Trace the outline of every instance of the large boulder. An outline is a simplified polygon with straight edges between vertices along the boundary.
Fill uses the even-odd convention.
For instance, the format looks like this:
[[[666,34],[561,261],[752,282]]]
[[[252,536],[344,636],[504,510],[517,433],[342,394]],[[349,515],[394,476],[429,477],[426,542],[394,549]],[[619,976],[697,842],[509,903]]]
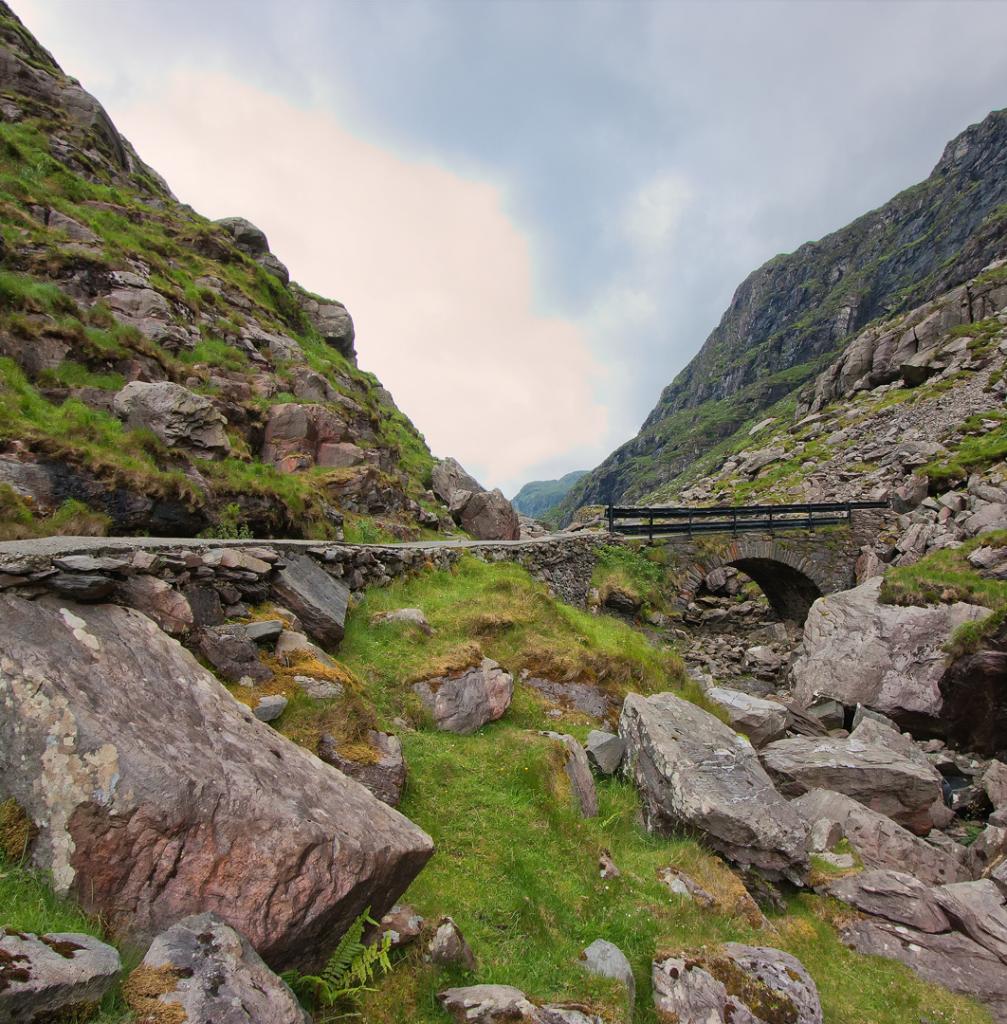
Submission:
[[[910,731],[920,728],[939,729],[943,702],[940,685],[947,659],[943,646],[958,625],[986,617],[990,610],[961,602],[924,607],[905,607],[880,603],[881,577],[875,577],[855,588],[817,599],[806,620],[802,649],[792,668],[795,698],[806,707],[819,695],[826,695],[850,706],[859,703],[888,715]]]
[[[430,837],[361,786],[257,721],[183,648],[137,611],[109,605],[67,607],[47,597],[33,602],[2,593],[0,609],[0,798],[14,797],[40,829],[32,850],[35,864],[51,873],[57,891],[71,893],[90,911],[101,914],[115,933],[140,944],[185,915],[212,910],[244,934],[270,964],[283,965],[313,959],[367,907],[379,917],[407,887],[433,851]]]
[[[925,836],[934,826],[930,811],[934,803],[941,800],[942,783],[940,774],[928,762],[921,763],[879,743],[865,743],[853,736],[817,738],[798,736],[772,742],[761,751],[762,762],[782,793],[792,797],[819,788],[846,794],[919,834]]]
[[[725,710],[732,727],[749,738],[752,744],[758,748],[784,736],[787,728],[788,716],[787,708],[781,703],[761,698],[727,687],[713,686],[706,689],[707,698]]]
[[[31,934],[0,928],[0,1020],[14,1024],[75,1019],[74,1011],[87,1009],[99,1001],[118,979],[121,968],[120,956],[114,948],[89,935],[75,933]]]
[[[457,511],[456,520],[473,538],[484,540],[520,540],[520,525],[517,514],[510,503],[498,488],[492,491],[484,491],[472,494]]]
[[[413,689],[432,716],[437,729],[464,735],[472,734],[489,722],[499,719],[509,707],[513,694],[513,677],[492,660],[484,657],[480,664],[454,676],[436,677],[414,684]]]
[[[224,428],[227,421],[209,399],[172,382],[149,383],[132,380],[114,396],[114,412],[131,428],[144,428],[150,430],[167,446],[188,449],[196,455],[210,458],[227,455],[231,448]]]
[[[1007,965],[1007,909],[1004,896],[994,882],[988,879],[942,885],[934,891],[935,898],[955,928],[963,933],[998,957]]]
[[[808,825],[776,790],[749,742],[709,713],[669,692],[647,697],[631,693],[624,702],[618,730],[627,745],[625,769],[640,789],[645,819],[649,830],[666,834],[680,829],[698,832],[706,844],[742,866],[753,866],[775,875],[802,877],[807,867]]]
[[[214,222],[230,234],[237,248],[253,258],[258,257],[269,251],[269,246],[267,237],[263,231],[245,218],[235,216],[218,219]]]
[[[354,346],[355,330],[353,321],[345,306],[340,302],[313,295],[299,288],[292,289],[298,303],[308,320],[325,342],[336,350],[352,363],[356,364],[356,354]]]
[[[286,564],[271,580],[271,591],[277,602],[294,613],[302,623],[308,634],[324,647],[335,648],[342,640],[350,592],[346,585],[329,574],[308,555],[288,554],[285,559]]]
[[[583,817],[595,817],[598,813],[598,803],[597,794],[588,756],[584,748],[573,736],[546,731],[547,736],[563,745],[565,757],[564,768],[574,800]]]
[[[626,988],[627,1002],[630,1007],[634,1006],[636,993],[635,980],[630,963],[620,948],[604,939],[597,939],[581,952],[581,960],[585,969],[591,973],[619,981]]]
[[[446,458],[438,462],[433,468],[431,475],[433,492],[447,505],[451,505],[454,500],[456,493],[464,491],[473,494],[487,490],[477,481],[453,458]]]
[[[720,947],[661,957],[652,964],[654,1003],[662,1020],[701,1024],[768,1024],[775,1021],[785,1021],[789,1024],[822,1024],[822,1011],[815,983],[802,964],[793,955],[781,950],[729,942]]]
[[[310,1024],[311,1020],[287,985],[269,969],[247,940],[212,912],[185,917],[155,938],[140,965],[125,983],[124,992],[131,1007],[142,1020],[210,1021],[217,1024]],[[171,1008],[181,1008],[182,1016],[172,1016]]]
[[[844,835],[866,868],[887,869],[906,872],[930,885],[967,879],[967,872],[959,860],[903,828],[887,816],[871,810],[851,797],[822,789],[816,789],[791,801],[791,806],[811,824],[823,819],[838,823]]]
[[[293,472],[317,465],[331,465],[339,460],[345,450],[344,445],[354,440],[354,434],[348,422],[328,407],[316,404],[280,403],[270,408],[263,439],[262,460],[273,465],[282,472]]]

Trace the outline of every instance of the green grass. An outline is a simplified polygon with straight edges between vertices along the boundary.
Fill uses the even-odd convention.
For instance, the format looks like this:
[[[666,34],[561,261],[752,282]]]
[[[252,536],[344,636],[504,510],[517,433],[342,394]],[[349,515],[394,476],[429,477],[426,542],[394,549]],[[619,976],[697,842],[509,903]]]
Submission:
[[[958,548],[933,551],[913,565],[896,567],[887,572],[882,583],[881,600],[885,603],[916,606],[962,601],[987,607],[992,611],[986,618],[960,625],[947,645],[948,652],[956,656],[975,650],[983,640],[997,630],[1007,617],[1007,582],[988,578],[980,574],[967,560],[968,554],[982,546],[1007,547],[1007,531],[994,531],[969,540]]]
[[[669,574],[664,562],[664,549],[660,547],[648,548],[638,545],[620,545],[599,547],[591,584],[598,589],[602,602],[610,591],[618,590],[635,598],[650,608],[660,610],[666,607],[669,597]]]
[[[652,646],[642,634],[613,617],[591,614],[556,601],[519,566],[508,563],[490,564],[465,556],[452,571],[426,571],[381,589],[371,588],[349,619],[339,654],[341,662],[359,678],[381,714],[390,717],[416,707],[408,683],[450,668],[476,663],[481,655],[493,658],[515,675],[523,670],[558,681],[575,680],[593,682],[618,696],[628,691],[652,692],[680,688],[687,697],[701,702],[701,695],[685,676],[680,659],[673,651]],[[369,618],[376,612],[405,607],[420,607],[436,633],[428,638],[411,627],[393,623],[372,628]]]
[[[181,353],[179,358],[183,363],[190,364],[204,363],[212,366],[230,370],[238,370],[247,369],[249,362],[248,357],[245,352],[219,338],[206,337],[196,344],[192,350]]]
[[[1007,415],[998,410],[970,416],[961,425],[966,435],[958,447],[950,456],[936,459],[916,471],[929,477],[932,492],[938,493],[966,480],[971,473],[987,468],[1007,458]],[[982,426],[982,420],[995,420],[1000,424],[994,430],[988,430]]]

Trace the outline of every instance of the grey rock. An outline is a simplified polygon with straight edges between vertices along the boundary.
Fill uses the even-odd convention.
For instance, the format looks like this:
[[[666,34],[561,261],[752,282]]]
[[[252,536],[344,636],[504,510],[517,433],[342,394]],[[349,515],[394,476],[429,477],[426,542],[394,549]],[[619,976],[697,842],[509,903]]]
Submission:
[[[273,672],[259,659],[257,644],[248,636],[247,627],[240,625],[222,625],[203,630],[198,639],[199,652],[229,682],[242,682],[246,685],[253,685],[273,679]]]
[[[438,1001],[457,1024],[556,1024],[605,1024],[601,1018],[586,1011],[581,1007],[553,1004],[535,1005],[521,990],[505,985],[477,985],[468,987],[447,989],[437,994]]]
[[[819,788],[791,801],[791,806],[811,823],[825,818],[838,823],[845,837],[867,868],[888,869],[908,872],[929,885],[964,880],[968,876],[962,864],[953,857],[903,828],[885,815],[875,812],[848,796]]]
[[[287,985],[269,969],[247,940],[214,913],[204,913],[184,918],[157,936],[146,953],[140,969],[162,970],[168,967],[175,976],[173,988],[155,999],[164,1007],[181,1006],[187,1021],[212,1021],[217,1024],[310,1024],[310,1018]],[[150,1010],[138,1005],[137,1010]]]
[[[336,301],[313,296],[296,287],[293,292],[301,308],[311,323],[326,342],[352,363],[356,363],[356,353],[354,348],[355,330],[352,318],[344,305]]]
[[[260,620],[247,623],[244,628],[247,637],[256,643],[269,643],[278,639],[284,628],[283,620]]]
[[[1007,807],[1007,764],[997,760],[992,760],[982,777],[981,784],[994,808],[998,810]]]
[[[120,956],[114,948],[89,935],[76,933],[55,933],[40,935],[0,929],[0,1020],[17,1024],[58,1020],[71,1015],[75,1008],[84,1009],[99,1001],[118,979],[121,969]]]
[[[457,492],[464,491],[471,493],[484,492],[485,488],[480,484],[453,458],[446,458],[437,463],[433,468],[431,476],[433,492],[447,505],[451,504]]]
[[[596,816],[598,812],[598,803],[594,780],[585,750],[573,736],[548,731],[545,735],[563,745],[566,753],[564,769],[570,784],[572,793],[582,816],[586,818]]]
[[[998,958],[982,946],[958,932],[931,934],[876,918],[869,918],[847,926],[841,933],[845,944],[860,953],[893,959],[908,966],[924,979],[984,1003],[998,1022],[1007,1021],[1007,972]]]
[[[756,697],[740,691],[720,686],[714,686],[706,689],[706,696],[726,711],[732,727],[737,731],[747,736],[753,745],[758,748],[784,736],[788,719],[787,708],[781,703]]]
[[[830,699],[815,699],[804,709],[808,715],[818,720],[826,731],[842,728],[845,721],[845,708],[839,701]]]
[[[387,934],[391,936],[391,948],[400,948],[414,941],[421,935],[424,924],[424,919],[410,904],[396,904],[391,910],[382,917],[374,936],[374,940],[379,940]]]
[[[966,863],[974,878],[979,878],[986,874],[990,869],[1007,855],[1007,828],[992,825],[988,825],[967,848]]]
[[[424,959],[440,966],[458,966],[469,971],[476,971],[477,961],[472,951],[455,922],[447,915],[439,920],[434,933],[425,950]]]
[[[286,566],[271,579],[271,590],[274,597],[293,612],[299,618],[308,634],[325,648],[336,648],[342,639],[350,592],[347,586],[330,575],[308,555],[291,554],[286,557]]]
[[[716,899],[689,875],[673,867],[668,867],[660,870],[658,875],[659,879],[669,890],[673,895],[682,896],[695,902],[705,909],[715,909],[718,905]]]
[[[327,733],[322,736],[319,743],[318,756],[367,788],[381,801],[393,807],[399,804],[406,783],[407,771],[400,740],[395,736],[370,729],[367,734],[367,744],[373,756],[363,760],[357,760],[350,756],[351,751],[345,749],[341,751],[339,742]]]
[[[633,693],[625,698],[618,733],[628,744],[624,769],[640,790],[646,824],[649,830],[665,834],[681,828],[696,830],[707,844],[741,866],[753,866],[775,874],[802,876],[807,868],[808,825],[775,789],[750,744],[709,713],[669,692],[646,698]]]
[[[819,818],[812,823],[809,839],[809,850],[818,853],[829,851],[843,839],[843,831],[839,823],[828,818]]]
[[[300,690],[312,698],[318,700],[329,700],[341,697],[345,691],[343,686],[339,683],[304,675],[295,675],[293,680]]]
[[[828,894],[866,913],[929,933],[949,931],[951,925],[936,896],[937,890],[905,872],[886,870],[870,870],[832,881],[827,887]]]
[[[624,953],[615,944],[599,938],[591,943],[581,954],[584,967],[591,973],[619,981],[626,989],[628,1006],[632,1007],[635,1003],[636,989],[632,968]]]
[[[367,905],[379,916],[399,897],[432,853],[430,837],[359,785],[256,720],[187,651],[139,613],[113,605],[67,607],[46,597],[31,603],[4,592],[0,604],[0,798],[13,797],[41,827],[33,846],[35,864],[51,874],[57,892],[73,894],[88,910],[102,915],[112,933],[139,944],[187,914],[212,910],[243,932],[269,962],[283,966],[321,955],[323,937],[342,933]],[[150,868],[170,853],[170,867],[152,887]],[[55,728],[63,738],[57,757],[46,755]]]
[[[853,589],[824,597],[815,602],[806,621],[802,649],[792,668],[795,698],[806,706],[819,694],[830,696],[846,704],[864,704],[911,728],[920,719],[940,725],[943,701],[939,684],[947,666],[943,646],[957,626],[987,616],[988,609],[960,602],[924,607],[905,607],[881,604],[878,598],[882,579],[876,577]]]
[[[224,429],[226,421],[209,399],[171,382],[146,383],[132,380],[114,396],[114,411],[129,427],[150,429],[166,446],[188,449],[198,456],[213,457],[226,455],[231,448]]]
[[[485,657],[479,665],[453,677],[438,677],[422,681],[413,686],[414,691],[433,716],[436,727],[441,730],[465,735],[473,733],[489,722],[499,719],[509,707],[513,693],[513,678],[494,661]]]
[[[116,581],[110,576],[99,574],[71,572],[58,572],[44,579],[45,584],[49,589],[63,597],[84,602],[95,602],[103,600],[111,594],[116,586]]]
[[[97,557],[89,555],[69,555],[53,559],[53,564],[56,568],[70,572],[95,573],[108,573],[121,574],[127,572],[131,566],[130,561],[121,558],[107,557]]]
[[[459,511],[456,520],[473,538],[487,540],[518,540],[520,536],[520,525],[517,514],[510,503],[499,489],[472,494]]]
[[[689,952],[654,960],[652,975],[655,1008],[663,1019],[700,1024],[764,1024],[762,1020],[745,1001],[742,994],[728,991],[720,977],[735,974],[740,971],[749,976],[754,987],[771,996],[784,1010],[787,1021],[793,1024],[822,1024],[822,1012],[816,984],[798,959],[783,951],[767,947],[754,947],[736,943],[725,943],[722,947],[709,951]]]
[[[1007,910],[1004,897],[995,883],[988,879],[942,885],[934,890],[934,896],[956,929],[962,932],[998,957],[1007,965]]]
[[[591,730],[588,735],[585,746],[587,756],[591,765],[602,775],[612,775],[617,770],[623,759],[626,747],[624,741],[618,736],[611,733],[599,730]]]
[[[162,580],[150,575],[136,575],[118,583],[117,596],[120,602],[148,616],[163,630],[173,636],[183,635],[193,627],[195,620],[192,609],[184,595]]]
[[[253,710],[254,715],[260,722],[268,723],[276,720],[282,715],[288,704],[288,699],[281,695],[269,695],[259,698]]]
[[[855,709],[852,721],[854,731],[865,719],[869,719],[898,732],[898,726],[892,719],[862,704],[858,703]]]
[[[251,257],[257,257],[269,252],[269,247],[267,237],[263,231],[246,219],[241,217],[228,217],[219,219],[214,222],[231,235],[237,248]]]
[[[941,776],[929,763],[922,764],[879,744],[866,744],[854,738],[812,738],[799,736],[773,742],[760,751],[763,764],[782,793],[791,797],[818,788],[844,793],[921,835],[928,833],[934,825],[929,809],[941,798]]]
[[[395,624],[399,623],[414,626],[428,636],[433,635],[434,631],[427,620],[422,610],[415,608],[403,608],[374,614],[371,618],[371,624],[377,624],[390,623]]]

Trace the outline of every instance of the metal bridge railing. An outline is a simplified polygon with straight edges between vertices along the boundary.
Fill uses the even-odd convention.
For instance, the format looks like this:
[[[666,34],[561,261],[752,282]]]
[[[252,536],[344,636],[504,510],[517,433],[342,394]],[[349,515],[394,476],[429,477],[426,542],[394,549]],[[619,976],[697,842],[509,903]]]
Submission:
[[[606,512],[609,532],[633,536],[646,536],[653,540],[654,535],[685,534],[758,532],[792,529],[814,529],[820,526],[840,525],[849,522],[854,511],[891,508],[888,501],[836,502],[738,506],[688,507],[626,506],[608,505]]]

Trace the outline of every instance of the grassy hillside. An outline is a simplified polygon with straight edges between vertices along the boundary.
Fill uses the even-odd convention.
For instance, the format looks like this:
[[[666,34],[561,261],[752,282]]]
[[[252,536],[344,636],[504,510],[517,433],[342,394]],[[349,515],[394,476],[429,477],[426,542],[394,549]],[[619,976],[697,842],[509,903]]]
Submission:
[[[589,679],[613,694],[671,688],[700,699],[684,682],[680,662],[672,650],[655,647],[622,621],[584,613],[557,603],[518,567],[465,560],[452,572],[428,572],[372,592],[351,612],[338,669],[373,720],[400,733],[410,774],[400,810],[434,836],[438,851],[405,896],[430,922],[447,913],[456,920],[479,960],[475,973],[424,964],[419,944],[396,955],[394,967],[355,1008],[369,1024],[445,1024],[434,996],[448,985],[487,982],[512,983],[539,1000],[571,1000],[592,1006],[613,1024],[629,1024],[616,984],[587,975],[577,960],[581,949],[600,936],[620,945],[633,965],[638,987],[635,1021],[656,1024],[649,986],[649,963],[657,952],[733,940],[778,946],[798,956],[817,980],[828,1024],[918,1024],[922,1014],[934,1024],[990,1024],[985,1011],[920,980],[898,964],[852,954],[839,943],[836,927],[850,911],[814,894],[793,895],[763,929],[737,876],[690,837],[657,838],[641,829],[636,791],[618,777],[598,782],[600,815],[586,821],[575,811],[559,747],[539,730],[563,730],[583,739],[593,723],[581,714],[553,707],[520,682],[506,717],[465,738],[433,731],[411,695],[411,680],[475,656],[474,643],[516,675],[523,668],[561,678]],[[43,930],[67,926],[100,931],[69,904],[53,899],[33,874],[9,863],[0,869],[0,898],[12,926]],[[311,745],[340,703],[302,700],[292,701],[277,727]],[[712,913],[667,892],[657,874],[670,864],[691,874],[718,899],[720,909]],[[435,631],[431,638],[405,624],[371,625],[373,613],[399,607],[422,607]],[[607,849],[622,875],[605,881],[598,873],[598,856]],[[113,998],[98,1019],[106,1024],[131,1020]],[[646,580],[648,570],[624,563],[622,573]]]

